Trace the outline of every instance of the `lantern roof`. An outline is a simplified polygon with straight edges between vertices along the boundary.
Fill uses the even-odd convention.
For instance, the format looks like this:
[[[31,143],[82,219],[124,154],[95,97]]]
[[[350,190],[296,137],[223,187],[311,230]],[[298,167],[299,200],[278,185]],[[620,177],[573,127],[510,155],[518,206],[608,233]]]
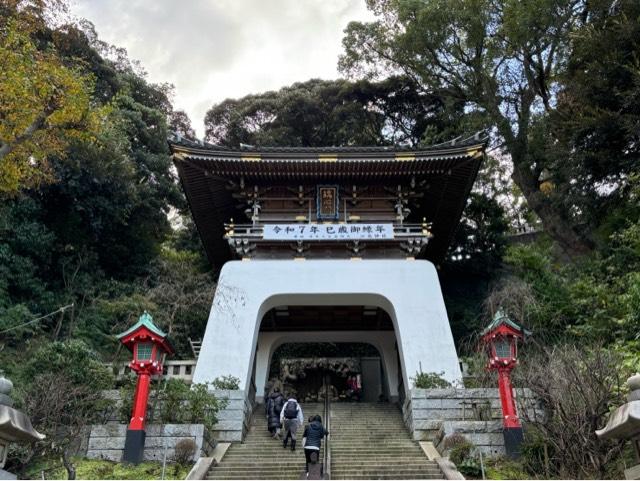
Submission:
[[[167,354],[174,354],[175,350],[167,337],[168,335],[154,324],[151,315],[146,311],[143,312],[137,323],[127,330],[116,337],[129,349],[133,351],[133,346],[139,334],[143,332],[149,336],[153,342],[158,343]]]
[[[531,331],[530,331],[519,325],[509,318],[507,314],[505,314],[502,308],[498,308],[491,323],[481,332],[481,336],[483,337],[495,330],[504,325],[522,336],[526,336],[531,335]]]
[[[153,323],[153,319],[151,315],[145,310],[143,314],[140,317],[137,323],[127,330],[122,333],[117,335],[117,338],[120,340],[130,335],[140,328],[145,327],[153,333],[162,338],[166,338],[167,334],[164,332]]]

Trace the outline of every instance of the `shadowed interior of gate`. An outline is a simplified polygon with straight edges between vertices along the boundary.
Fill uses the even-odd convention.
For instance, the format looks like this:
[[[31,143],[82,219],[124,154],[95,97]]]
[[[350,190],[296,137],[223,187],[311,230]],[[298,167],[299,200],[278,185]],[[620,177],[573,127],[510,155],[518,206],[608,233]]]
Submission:
[[[349,379],[354,376],[362,389],[357,397],[371,402],[396,398],[402,377],[399,367],[395,333],[391,319],[385,310],[375,306],[359,305],[278,305],[268,311],[264,316],[260,327],[253,378],[256,384],[256,397],[259,402],[275,385],[307,402],[322,401],[317,397],[324,382],[329,383],[334,401],[355,399],[348,387]]]

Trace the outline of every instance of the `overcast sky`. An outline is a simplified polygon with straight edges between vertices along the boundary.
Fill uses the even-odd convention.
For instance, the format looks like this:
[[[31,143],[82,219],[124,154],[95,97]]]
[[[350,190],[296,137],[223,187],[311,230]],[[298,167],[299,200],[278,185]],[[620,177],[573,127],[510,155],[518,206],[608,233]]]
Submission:
[[[351,20],[371,20],[371,14],[366,9],[364,0],[73,0],[72,13],[93,22],[101,39],[127,49],[130,58],[140,61],[152,82],[169,82],[175,85],[174,107],[187,111],[199,136],[203,136],[203,119],[207,110],[215,103],[223,100],[274,89],[311,78],[331,79],[338,77],[337,59],[341,51],[342,31]]]

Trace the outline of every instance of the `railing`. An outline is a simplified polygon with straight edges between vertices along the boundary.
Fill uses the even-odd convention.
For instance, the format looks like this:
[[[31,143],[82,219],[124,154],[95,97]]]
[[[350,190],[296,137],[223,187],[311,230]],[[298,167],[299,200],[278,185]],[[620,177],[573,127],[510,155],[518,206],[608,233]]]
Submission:
[[[192,380],[197,360],[193,359],[191,360],[179,360],[165,361],[163,368],[163,379],[180,379],[190,383]],[[117,372],[115,373],[116,379],[121,379],[131,372],[127,362],[117,364]]]
[[[325,443],[324,454],[323,459],[324,479],[331,479],[331,454],[330,450],[331,430],[330,399],[329,381],[328,376],[325,380],[324,412],[325,426],[328,433]]]

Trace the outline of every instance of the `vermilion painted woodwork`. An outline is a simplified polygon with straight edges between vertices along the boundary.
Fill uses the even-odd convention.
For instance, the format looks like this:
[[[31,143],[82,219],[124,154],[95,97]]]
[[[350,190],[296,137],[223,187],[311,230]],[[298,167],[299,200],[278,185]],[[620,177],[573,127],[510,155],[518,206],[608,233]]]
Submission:
[[[518,340],[523,339],[526,331],[515,324],[499,311],[490,326],[483,332],[482,340],[485,345],[489,359],[487,368],[498,371],[498,384],[503,417],[503,427],[508,428],[522,428],[518,417],[510,375],[512,370],[517,364],[517,346]],[[508,355],[498,351],[497,346],[508,342]]]
[[[145,430],[146,412],[150,388],[151,376],[162,374],[163,370],[163,362],[165,355],[175,353],[163,332],[154,325],[150,315],[145,312],[136,325],[128,331],[119,336],[120,341],[133,353],[133,359],[128,365],[138,376],[134,396],[132,412],[129,430]],[[151,344],[151,352],[149,357],[140,357],[139,348],[146,344]]]
[[[503,424],[505,428],[519,428],[521,425],[518,417],[513,394],[513,390],[510,378],[510,372],[513,366],[505,368],[498,368],[498,379],[503,417]]]
[[[129,429],[134,430],[145,430],[146,412],[150,386],[150,375],[146,373],[140,373],[137,382],[133,406],[132,415],[129,426]]]

